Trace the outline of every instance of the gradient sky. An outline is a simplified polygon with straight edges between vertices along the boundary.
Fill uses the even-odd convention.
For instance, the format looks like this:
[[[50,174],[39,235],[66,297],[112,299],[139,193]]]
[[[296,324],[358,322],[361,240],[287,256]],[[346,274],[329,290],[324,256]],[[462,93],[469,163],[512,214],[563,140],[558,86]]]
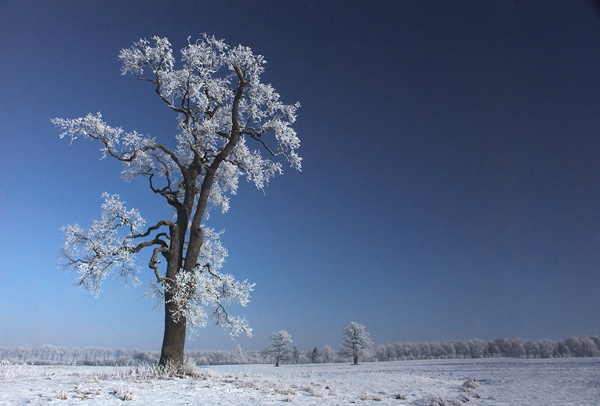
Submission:
[[[229,45],[247,45],[268,60],[264,80],[276,87],[285,103],[301,102],[296,129],[302,142],[303,171],[286,170],[262,192],[243,182],[228,214],[212,213],[209,225],[226,231],[222,239],[230,255],[223,270],[257,284],[248,308],[233,308],[233,313],[245,315],[254,329],[254,337],[232,340],[213,325],[201,330],[188,344],[187,349],[264,349],[272,333],[286,328],[300,350],[328,344],[337,349],[350,320],[366,325],[375,343],[514,336],[536,339],[600,334],[600,16],[592,1],[511,1],[507,0],[405,1],[32,1],[0,0],[0,347],[44,345],[120,347],[159,350],[162,340],[163,312],[144,296],[145,286],[134,288],[111,277],[98,298],[73,285],[75,277],[57,267],[63,225],[77,223],[86,227],[101,214],[102,192],[117,193],[151,223],[166,215],[161,199],[148,190],[146,179],[128,184],[120,180],[120,163],[100,159],[99,146],[88,140],[62,141],[50,118],[75,118],[100,111],[108,124],[155,135],[176,133],[176,119],[147,84],[120,73],[119,51],[143,37],[167,36],[177,51],[203,32],[224,39]],[[152,280],[144,262],[143,282]]]

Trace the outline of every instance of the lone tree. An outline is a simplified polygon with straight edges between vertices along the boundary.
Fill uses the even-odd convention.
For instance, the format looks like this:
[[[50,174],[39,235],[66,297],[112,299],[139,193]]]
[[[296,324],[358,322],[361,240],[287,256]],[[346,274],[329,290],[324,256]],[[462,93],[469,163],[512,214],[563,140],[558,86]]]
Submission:
[[[287,360],[289,355],[289,351],[288,344],[292,343],[291,335],[287,331],[283,330],[272,335],[270,343],[266,350],[267,355],[271,357],[274,361],[277,368],[280,362]]]
[[[352,357],[354,365],[358,365],[359,356],[363,355],[372,347],[373,343],[369,337],[369,333],[367,333],[364,326],[355,322],[351,322],[348,326],[345,327],[345,339],[341,344],[342,354]]]
[[[181,69],[176,69],[171,45],[166,38],[155,37],[150,41],[143,39],[120,52],[119,58],[123,63],[122,74],[132,73],[141,81],[149,83],[159,98],[178,118],[178,129],[172,134],[163,134],[156,138],[110,126],[103,121],[100,113],[75,119],[52,119],[61,130],[61,138],[92,138],[100,143],[104,157],[114,158],[123,164],[123,177],[126,181],[141,175],[148,180],[150,190],[175,211],[148,226],[136,209],[127,210],[117,195],[104,194],[105,201],[101,218],[87,230],[75,225],[64,227],[65,243],[62,251],[63,265],[77,272],[79,285],[99,295],[102,281],[113,271],[136,283],[139,270],[135,255],[145,249],[149,249],[148,267],[156,277],[151,292],[165,306],[165,325],[160,365],[170,364],[181,369],[187,327],[205,327],[208,318],[212,316],[217,324],[229,328],[232,336],[244,332],[250,335],[251,329],[245,319],[228,314],[225,306],[231,303],[247,304],[254,285],[219,272],[227,253],[220,243],[219,234],[204,224],[208,206],[215,206],[226,212],[229,207],[229,196],[236,193],[239,177],[244,175],[262,190],[271,177],[282,172],[282,164],[273,159],[282,155],[294,168],[301,170],[301,160],[296,151],[301,143],[292,127],[299,104],[284,105],[272,85],[261,83],[265,60],[245,46],[230,47],[220,40],[205,35],[181,50]]]

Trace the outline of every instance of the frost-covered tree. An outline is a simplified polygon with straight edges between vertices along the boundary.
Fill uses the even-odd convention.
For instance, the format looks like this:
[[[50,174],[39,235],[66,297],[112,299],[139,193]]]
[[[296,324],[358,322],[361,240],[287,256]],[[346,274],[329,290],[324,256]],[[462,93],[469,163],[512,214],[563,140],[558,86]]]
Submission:
[[[386,344],[385,347],[386,355],[387,359],[391,361],[395,361],[397,358],[396,347],[392,344]]]
[[[278,367],[281,361],[285,361],[289,356],[289,349],[288,345],[293,342],[291,336],[287,331],[283,330],[272,335],[270,343],[266,350],[266,354],[275,362],[275,366]]]
[[[481,358],[485,356],[486,349],[487,345],[485,341],[478,339],[473,339],[468,342],[470,348],[470,352],[471,358]]]
[[[321,354],[316,345],[311,352],[310,350],[310,362],[313,363],[317,363],[322,362]]]
[[[450,340],[445,340],[441,342],[441,345],[445,352],[446,356],[446,358],[451,359],[457,358],[456,357],[456,353],[455,349],[454,342]]]
[[[337,354],[335,352],[329,345],[325,345],[323,348],[323,362],[328,363],[334,362]]]
[[[286,105],[272,86],[261,82],[265,59],[244,46],[230,47],[222,41],[206,35],[182,49],[179,65],[167,38],[154,37],[151,41],[143,39],[120,52],[123,74],[131,73],[141,81],[149,83],[158,97],[178,118],[178,132],[153,137],[106,124],[100,113],[74,119],[52,119],[61,130],[61,138],[92,138],[100,143],[103,156],[122,162],[124,180],[145,176],[151,191],[162,199],[175,214],[147,223],[136,209],[127,209],[118,195],[105,194],[102,216],[86,230],[75,224],[65,228],[64,265],[78,273],[78,284],[98,294],[103,280],[113,271],[136,283],[139,270],[135,255],[145,249],[149,251],[148,267],[156,278],[151,292],[165,307],[165,325],[160,364],[182,365],[187,327],[205,326],[211,315],[218,325],[228,327],[232,335],[252,332],[246,320],[229,314],[225,307],[232,303],[247,304],[254,285],[219,271],[227,254],[219,239],[220,234],[204,224],[210,205],[226,212],[229,208],[229,196],[236,193],[240,176],[244,176],[262,190],[271,177],[282,172],[282,165],[276,158],[283,157],[296,169],[301,169],[301,160],[296,151],[301,143],[291,125],[295,122],[298,104]]]
[[[553,358],[556,354],[558,346],[556,342],[549,339],[543,339],[538,341],[538,343],[540,350],[540,357],[543,358]]]
[[[291,363],[297,364],[301,363],[301,354],[300,352],[296,346],[294,346],[291,351]]]
[[[359,356],[365,355],[367,351],[371,348],[373,344],[366,330],[365,326],[354,322],[352,322],[345,327],[345,339],[341,344],[342,354],[352,357],[354,366],[358,364]]]
[[[76,347],[75,347],[71,350],[72,358],[72,364],[75,365],[81,354],[81,352],[80,348]]]
[[[470,349],[470,348],[467,342],[458,340],[454,340],[454,347],[456,352],[456,356],[457,358],[464,359],[471,358]]]

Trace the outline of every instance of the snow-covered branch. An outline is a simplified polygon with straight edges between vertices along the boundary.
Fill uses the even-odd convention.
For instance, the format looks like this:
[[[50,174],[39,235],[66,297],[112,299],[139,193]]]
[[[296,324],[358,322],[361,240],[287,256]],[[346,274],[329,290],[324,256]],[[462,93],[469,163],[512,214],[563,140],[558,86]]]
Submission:
[[[174,283],[154,284],[149,295],[155,297],[160,305],[164,297],[164,289],[170,289],[172,294],[171,302],[176,305],[173,314],[174,320],[185,317],[192,328],[202,327],[206,326],[208,319],[213,318],[216,324],[227,328],[232,336],[236,336],[241,333],[245,333],[251,336],[252,331],[246,319],[230,315],[226,308],[232,304],[247,305],[250,300],[250,295],[255,285],[245,281],[237,281],[232,275],[219,272],[228,254],[226,249],[222,245],[219,238],[221,234],[210,228],[204,228],[204,240],[198,264],[193,272],[179,272]],[[209,314],[206,308],[216,309]]]
[[[301,142],[293,129],[299,104],[284,104],[272,86],[260,82],[265,64],[264,57],[243,46],[230,47],[221,40],[204,35],[197,41],[188,43],[181,51],[181,61],[176,61],[170,42],[165,38],[142,39],[120,52],[123,74],[132,74],[141,81],[151,84],[158,97],[177,115],[179,126],[175,134],[159,134],[155,138],[108,125],[99,113],[75,119],[56,118],[51,121],[61,129],[61,138],[92,138],[101,144],[102,157],[112,157],[123,164],[122,176],[126,181],[139,176],[147,177],[151,191],[163,197],[175,211],[173,221],[161,221],[143,231],[143,221],[136,211],[126,211],[116,196],[106,196],[102,220],[93,223],[90,229],[84,230],[77,225],[66,227],[63,254],[67,266],[78,271],[80,284],[98,293],[103,279],[114,269],[134,280],[138,271],[134,255],[145,248],[153,249],[148,265],[157,279],[150,294],[161,297],[171,324],[165,326],[165,345],[161,359],[162,364],[173,361],[182,364],[182,345],[171,344],[185,339],[185,325],[202,326],[210,316],[231,330],[232,335],[252,332],[245,319],[231,316],[226,309],[231,304],[247,305],[254,286],[246,281],[241,282],[219,270],[228,252],[219,243],[219,234],[204,225],[211,205],[227,212],[231,195],[236,195],[241,175],[262,190],[272,177],[283,172],[281,158],[287,160],[293,168],[300,170],[302,161],[297,152]],[[167,260],[162,274],[159,269],[161,257]]]
[[[62,251],[63,265],[67,268],[71,268],[78,273],[78,281],[79,285],[92,291],[97,295],[101,290],[101,283],[113,270],[118,269],[121,276],[127,279],[131,279],[133,283],[137,283],[137,274],[139,270],[135,260],[135,254],[138,250],[133,244],[133,237],[143,229],[145,222],[136,209],[126,210],[118,195],[111,195],[104,193],[105,202],[102,206],[103,212],[100,220],[94,221],[89,229],[85,230],[78,225],[64,226],[65,242]]]

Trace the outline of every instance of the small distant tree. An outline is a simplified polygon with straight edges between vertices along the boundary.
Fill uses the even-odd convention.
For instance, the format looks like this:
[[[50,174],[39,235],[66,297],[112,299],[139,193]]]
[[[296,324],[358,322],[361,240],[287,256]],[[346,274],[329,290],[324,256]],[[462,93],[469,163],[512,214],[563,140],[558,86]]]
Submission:
[[[455,349],[457,358],[464,359],[471,358],[470,348],[467,342],[459,340],[455,340],[454,345]]]
[[[291,362],[295,364],[296,364],[300,363],[300,351],[296,348],[298,347],[294,346],[291,351]]]
[[[397,358],[396,347],[392,344],[386,344],[385,346],[386,358],[390,361],[395,361]]]
[[[131,358],[131,353],[128,349],[120,348],[114,351],[116,352],[114,353],[117,364],[123,365],[127,365],[129,362]]]
[[[547,339],[543,339],[538,341],[538,343],[540,350],[540,357],[543,358],[552,358],[554,357],[556,352],[557,352],[558,344],[555,342],[551,340]]]
[[[327,363],[334,362],[336,358],[336,354],[334,350],[328,345],[323,346],[323,362]]]
[[[473,340],[469,340],[468,344],[469,343],[471,355],[472,358],[481,358],[485,356],[485,353],[487,345],[485,341],[479,339],[475,339]]]
[[[310,359],[311,363],[317,363],[321,362],[321,355],[319,351],[317,346],[316,345],[310,353]]]
[[[369,333],[366,332],[365,326],[354,322],[352,322],[347,326],[345,328],[345,339],[341,344],[342,354],[348,356],[352,357],[354,365],[358,365],[359,356],[361,356],[372,347],[373,343],[369,337]]]
[[[233,354],[233,363],[236,364],[242,364],[246,363],[245,358],[245,356],[240,345],[238,344]]]
[[[280,361],[285,361],[289,356],[289,350],[288,345],[292,342],[291,335],[287,331],[283,330],[272,335],[271,342],[266,351],[267,355],[275,362],[275,366],[278,368]]]
[[[72,359],[72,364],[75,365],[81,354],[81,349],[77,347],[73,347],[71,351]]]
[[[59,347],[58,346],[57,351],[58,361],[62,363],[63,362],[67,360],[70,354],[70,350],[67,348],[63,346]]]

